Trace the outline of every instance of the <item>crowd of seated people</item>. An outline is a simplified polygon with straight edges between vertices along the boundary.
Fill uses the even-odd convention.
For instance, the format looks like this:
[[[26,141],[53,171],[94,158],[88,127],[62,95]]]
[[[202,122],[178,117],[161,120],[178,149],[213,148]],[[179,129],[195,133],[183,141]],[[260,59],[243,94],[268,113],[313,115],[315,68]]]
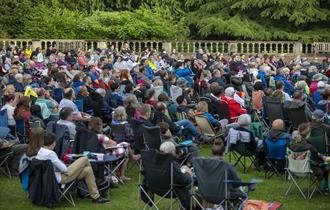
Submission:
[[[146,49],[139,54],[135,54],[126,43],[125,50],[108,49],[62,51],[52,48],[48,53],[36,48],[27,60],[25,49],[11,48],[1,49],[1,59],[12,60],[7,65],[8,73],[0,71],[1,121],[0,131],[3,148],[14,151],[15,156],[9,159],[11,172],[16,176],[18,169],[18,160],[27,146],[26,156],[52,160],[59,183],[74,179],[85,179],[92,198],[98,202],[103,202],[95,188],[94,178],[95,168],[91,171],[87,158],[78,159],[71,164],[79,167],[65,166],[61,161],[65,161],[64,156],[71,153],[79,132],[83,129],[87,129],[107,153],[117,156],[125,156],[129,157],[121,167],[118,175],[125,181],[131,180],[125,173],[129,159],[133,161],[139,161],[141,150],[145,150],[143,125],[148,127],[159,126],[161,131],[159,135],[163,145],[160,150],[167,153],[172,153],[174,148],[186,140],[193,142],[189,150],[174,150],[184,155],[191,152],[198,156],[196,144],[203,144],[214,140],[202,132],[202,127],[195,121],[195,116],[203,116],[224,135],[228,133],[225,126],[220,123],[222,119],[227,119],[229,123],[238,124],[235,130],[249,135],[244,144],[250,153],[257,156],[258,163],[262,164],[268,149],[262,141],[276,142],[283,139],[293,151],[311,150],[313,160],[321,162],[326,154],[312,142],[314,136],[321,128],[329,137],[330,107],[330,88],[328,76],[330,69],[330,57],[320,62],[299,57],[292,60],[280,59],[275,55],[253,55],[249,56],[231,53],[227,57],[220,54],[211,55],[207,50],[200,49],[194,58],[183,60],[184,56],[174,52],[157,52],[152,49]],[[67,127],[70,143],[61,154],[52,153],[57,141],[65,141],[62,136],[53,136],[48,132],[45,139],[42,134],[54,122],[58,125]],[[288,103],[304,107],[306,119],[298,128],[294,128],[291,124],[295,119],[287,119],[286,108]],[[271,120],[272,110],[266,110],[264,101],[265,97],[278,99],[284,118]],[[272,127],[263,135],[258,136],[251,125],[257,121],[253,114],[260,115],[264,127]],[[328,170],[321,167],[320,178],[327,182]],[[220,157],[224,156],[221,148],[214,146],[214,154]],[[34,129],[40,129],[36,144]],[[64,53],[70,56],[69,60],[63,59]],[[227,136],[222,136],[224,143],[228,145],[231,141],[224,142]],[[117,147],[117,149],[107,151],[108,147]],[[117,128],[123,126],[123,130],[120,134]],[[293,129],[299,129],[293,135]],[[189,158],[188,162],[192,162],[194,158]],[[42,56],[43,60],[35,59]]]

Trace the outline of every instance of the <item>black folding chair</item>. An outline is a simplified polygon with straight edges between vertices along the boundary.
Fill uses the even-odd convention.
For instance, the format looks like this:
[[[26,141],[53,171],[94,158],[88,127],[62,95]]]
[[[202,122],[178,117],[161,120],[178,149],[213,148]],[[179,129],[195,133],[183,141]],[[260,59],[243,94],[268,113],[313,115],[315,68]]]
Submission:
[[[255,190],[256,184],[261,181],[253,180],[249,182],[243,182],[240,180],[228,180],[228,174],[231,166],[229,164],[229,163],[223,160],[210,158],[194,158],[193,163],[198,189],[197,193],[193,193],[192,202],[195,202],[200,208],[205,209],[202,204],[201,199],[210,203],[216,205],[216,208],[220,207],[220,209],[241,209],[243,204],[246,199],[247,201],[248,192]],[[248,189],[245,191],[238,189],[235,190],[235,193],[229,190],[232,189],[231,185],[240,186],[244,186]]]
[[[158,126],[154,126],[150,127],[143,125],[142,124],[143,130],[143,136],[144,142],[147,148],[150,149],[154,149],[159,150],[161,143],[161,136],[160,127]]]
[[[137,209],[140,209],[140,199],[144,198],[143,200],[145,204],[143,209],[146,209],[148,204],[150,206],[149,210],[150,209],[154,208],[158,210],[160,209],[158,206],[159,203],[166,198],[170,198],[170,209],[173,209],[174,200],[176,196],[174,189],[173,172],[173,157],[171,154],[167,154],[159,152],[153,149],[149,150],[141,150],[141,159],[139,179],[139,185],[138,198]],[[154,193],[160,197],[158,200],[154,201]],[[142,174],[144,178],[142,183]]]
[[[309,121],[307,116],[305,110],[306,105],[303,102],[299,103],[292,101],[286,101],[284,104],[284,108],[288,116],[288,119],[290,119],[291,125],[293,129],[297,129],[300,124],[303,123],[307,122]]]
[[[125,140],[127,143],[128,139],[126,139],[125,126],[125,124],[111,124],[111,128],[110,133],[114,141],[116,141],[118,143],[124,142]]]
[[[263,101],[264,107],[268,117],[270,125],[273,121],[277,119],[282,119],[283,121],[285,120],[285,116],[283,106],[280,99],[275,97],[265,96],[264,98],[263,96]]]

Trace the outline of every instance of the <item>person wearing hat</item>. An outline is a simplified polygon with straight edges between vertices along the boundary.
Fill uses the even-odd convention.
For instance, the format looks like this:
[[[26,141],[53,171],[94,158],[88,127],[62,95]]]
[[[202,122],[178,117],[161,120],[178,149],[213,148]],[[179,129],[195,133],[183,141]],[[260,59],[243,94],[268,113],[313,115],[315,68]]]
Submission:
[[[312,114],[312,120],[310,124],[311,125],[312,133],[315,128],[315,130],[321,128],[327,133],[328,140],[329,138],[330,140],[330,125],[324,123],[324,118],[325,120],[326,115],[322,110],[318,109],[316,109]]]
[[[322,101],[322,93],[324,92],[325,88],[325,82],[321,81],[320,80],[317,84],[317,90],[313,93],[313,97],[314,105],[316,106],[321,99]]]
[[[314,92],[318,89],[318,82],[324,80],[324,79],[328,80],[328,78],[324,78],[326,77],[320,73],[316,73],[318,74],[313,75],[312,79],[312,83],[310,85],[310,93],[313,97]]]

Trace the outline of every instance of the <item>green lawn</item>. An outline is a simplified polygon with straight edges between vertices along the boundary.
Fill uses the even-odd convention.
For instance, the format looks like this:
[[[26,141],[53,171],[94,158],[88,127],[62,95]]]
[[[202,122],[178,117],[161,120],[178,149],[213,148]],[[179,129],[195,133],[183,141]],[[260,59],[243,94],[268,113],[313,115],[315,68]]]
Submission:
[[[283,205],[283,209],[295,210],[316,209],[330,209],[330,198],[317,194],[309,201],[304,200],[299,196],[297,191],[294,189],[286,199],[283,195],[288,183],[284,182],[282,177],[273,177],[269,180],[264,180],[264,173],[251,170],[246,174],[241,173],[242,169],[238,167],[238,170],[243,180],[247,181],[252,178],[263,179],[263,183],[259,184],[256,191],[250,193],[250,198],[255,199],[261,199],[269,201],[280,201]],[[60,208],[56,209],[82,209],[80,210],[89,209],[96,209],[100,210],[111,209],[117,210],[126,209],[137,209],[137,181],[138,183],[137,167],[130,166],[127,175],[133,178],[130,182],[117,188],[112,190],[111,195],[111,203],[107,204],[93,204],[89,199],[78,199],[76,202],[76,207],[72,208],[67,202],[63,201]],[[22,192],[18,178],[9,179],[0,174],[0,210],[11,210],[48,209],[43,207],[38,207],[31,204],[27,198],[25,193]],[[202,156],[210,156],[210,146],[203,145],[201,149]]]

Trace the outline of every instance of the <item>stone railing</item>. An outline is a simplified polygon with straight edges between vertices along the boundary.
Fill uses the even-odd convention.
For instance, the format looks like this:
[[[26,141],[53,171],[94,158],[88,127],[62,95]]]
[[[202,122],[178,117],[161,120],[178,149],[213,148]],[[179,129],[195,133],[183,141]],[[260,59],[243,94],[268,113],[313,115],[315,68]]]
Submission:
[[[168,52],[175,48],[178,53],[190,54],[194,53],[200,48],[206,49],[211,53],[217,53],[215,52],[226,53],[234,52],[239,53],[253,54],[260,53],[272,53],[276,54],[280,53],[291,54],[305,54],[307,55],[325,53],[330,53],[330,42],[317,42],[306,44],[301,42],[287,41],[237,41],[205,40],[171,41],[146,41],[132,40],[128,41],[116,40],[74,40],[52,39],[43,39],[39,40],[27,39],[0,39],[0,48],[6,46],[16,46],[23,49],[30,45],[32,45],[33,50],[38,47],[42,49],[46,49],[53,46],[61,50],[67,50],[71,49],[75,50],[80,49],[85,50],[99,48],[108,48],[113,45],[116,49],[121,49],[126,41],[135,52],[140,52],[147,48],[154,49],[158,51],[164,50]]]

